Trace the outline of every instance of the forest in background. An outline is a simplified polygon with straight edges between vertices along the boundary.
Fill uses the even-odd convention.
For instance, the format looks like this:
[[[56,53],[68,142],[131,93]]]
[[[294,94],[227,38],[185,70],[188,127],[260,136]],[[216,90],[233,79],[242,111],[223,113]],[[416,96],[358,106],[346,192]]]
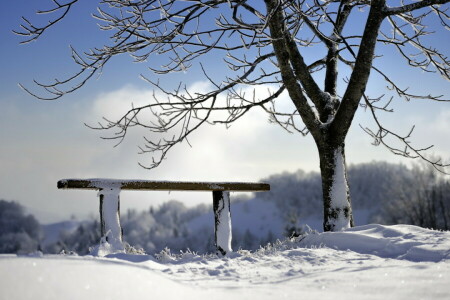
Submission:
[[[424,164],[417,164],[412,167],[381,162],[365,163],[349,167],[349,180],[354,214],[358,225],[373,223],[389,225],[394,224],[409,224],[437,230],[450,230],[450,179]],[[309,227],[320,230],[322,219],[322,196],[320,175],[314,172],[308,173],[300,170],[293,173],[276,174],[262,180],[271,184],[271,191],[246,197],[241,196],[233,197],[231,208],[233,224],[233,249],[256,250],[262,245],[287,237],[299,235]],[[174,252],[189,250],[200,253],[214,252],[212,206],[203,204],[195,207],[189,208],[179,201],[171,200],[157,207],[151,207],[145,211],[130,210],[122,212],[121,219],[125,241],[130,252],[135,252],[153,254],[167,248]],[[89,249],[100,241],[100,226],[98,220],[77,221],[73,220],[54,224],[42,225],[19,204],[11,201],[0,200],[0,253],[28,253],[39,251],[46,253],[76,253],[81,255],[89,253]]]

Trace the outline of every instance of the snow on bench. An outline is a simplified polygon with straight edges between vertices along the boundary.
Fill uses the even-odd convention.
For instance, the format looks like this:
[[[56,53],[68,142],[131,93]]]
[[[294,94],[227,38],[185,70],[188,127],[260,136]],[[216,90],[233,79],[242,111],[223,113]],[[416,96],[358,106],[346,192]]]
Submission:
[[[231,230],[230,201],[230,191],[249,192],[270,191],[270,185],[265,183],[227,182],[193,182],[171,181],[129,180],[104,179],[93,178],[95,179],[65,179],[58,181],[57,185],[58,189],[84,189],[99,190],[98,194],[100,199],[100,214],[101,236],[106,237],[106,241],[117,251],[123,251],[124,247],[122,243],[122,229],[120,223],[120,190],[176,191],[212,191],[213,197],[213,208],[215,219],[215,239],[216,253],[223,255],[232,251],[231,244],[232,235]]]

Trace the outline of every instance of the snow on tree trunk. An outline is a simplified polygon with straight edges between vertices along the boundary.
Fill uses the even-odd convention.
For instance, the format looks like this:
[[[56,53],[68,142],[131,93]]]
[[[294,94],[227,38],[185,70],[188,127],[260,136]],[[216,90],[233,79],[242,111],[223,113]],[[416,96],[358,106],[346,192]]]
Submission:
[[[335,170],[334,174],[330,193],[331,201],[331,210],[336,211],[336,218],[330,219],[330,225],[333,226],[334,231],[339,231],[345,229],[350,228],[350,219],[348,213],[349,202],[348,200],[349,190],[346,176],[345,163],[342,153],[342,149],[338,148],[335,152]]]
[[[102,256],[114,253],[123,253],[125,250],[122,240],[122,229],[120,223],[120,188],[113,187],[109,187],[100,190],[98,194],[100,198],[100,213],[101,233],[102,239],[98,248],[99,249],[94,249],[95,254]]]
[[[340,231],[354,226],[352,212],[345,159],[344,146],[341,146],[321,152],[321,165],[322,181],[324,204],[324,231]]]
[[[231,243],[232,238],[231,227],[230,202],[230,191],[213,191],[213,205],[215,220],[215,242],[216,250],[217,254],[225,255],[230,252],[232,252]]]

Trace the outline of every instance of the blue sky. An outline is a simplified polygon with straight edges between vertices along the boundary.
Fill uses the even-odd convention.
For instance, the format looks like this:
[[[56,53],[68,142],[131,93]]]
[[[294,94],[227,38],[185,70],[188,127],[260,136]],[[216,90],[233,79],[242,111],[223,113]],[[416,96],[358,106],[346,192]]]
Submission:
[[[94,124],[102,117],[130,107],[130,102],[143,103],[151,96],[151,87],[138,78],[140,73],[155,77],[147,71],[145,64],[133,64],[128,56],[119,57],[106,67],[101,77],[90,82],[82,89],[57,101],[38,101],[17,87],[19,82],[31,87],[34,78],[46,81],[69,74],[76,70],[70,58],[69,43],[81,50],[100,45],[106,40],[89,16],[95,7],[96,1],[83,1],[64,22],[54,28],[36,42],[19,46],[21,38],[11,33],[12,29],[18,29],[21,15],[37,20],[33,14],[45,1],[33,1],[17,0],[0,11],[0,35],[1,39],[0,74],[0,139],[2,143],[0,150],[0,198],[18,201],[26,206],[44,222],[66,218],[72,214],[82,217],[91,214],[95,216],[99,206],[95,192],[77,191],[57,191],[56,181],[62,178],[98,177],[177,180],[256,181],[275,173],[300,169],[316,172],[319,167],[318,156],[312,138],[289,134],[269,123],[266,114],[256,110],[228,130],[218,126],[203,127],[190,140],[192,148],[185,144],[180,145],[169,154],[168,158],[158,169],[149,171],[139,167],[137,163],[150,161],[151,157],[137,155],[137,146],[142,144],[141,133],[134,133],[119,147],[113,148],[113,143],[99,139],[100,134],[85,127],[84,122]],[[384,122],[404,135],[414,123],[418,126],[412,140],[422,146],[435,144],[432,153],[450,159],[450,104],[421,101],[406,102],[396,99],[393,104],[396,113],[381,116]],[[359,110],[347,140],[347,163],[352,164],[378,160],[407,163],[411,162],[393,155],[383,148],[371,146],[371,139],[358,127],[371,125],[369,114]],[[411,70],[398,62],[399,57],[388,51],[383,68],[398,78],[402,85],[424,94],[445,94],[449,99],[449,83],[438,77]],[[127,192],[122,197],[122,207],[142,209],[172,198],[185,200],[188,205],[210,201],[210,195],[198,193],[157,193]],[[199,88],[204,88],[198,68],[189,73],[160,78],[168,86],[181,80]],[[448,31],[442,31],[430,41],[449,52],[450,42]],[[376,94],[384,93],[386,84],[373,76],[367,89]],[[224,64],[212,56],[203,61],[209,70],[214,70],[219,74]]]

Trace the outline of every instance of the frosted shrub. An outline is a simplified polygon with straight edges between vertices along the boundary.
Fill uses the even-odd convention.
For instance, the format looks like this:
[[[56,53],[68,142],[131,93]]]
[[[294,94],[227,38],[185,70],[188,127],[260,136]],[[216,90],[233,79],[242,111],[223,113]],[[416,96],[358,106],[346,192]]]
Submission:
[[[168,262],[173,261],[176,259],[174,255],[171,254],[171,250],[170,249],[166,247],[158,253],[155,254],[156,259],[159,261],[164,262]]]
[[[143,248],[131,246],[130,244],[126,243],[124,243],[125,249],[125,253],[130,254],[140,255],[144,255],[146,254]]]

